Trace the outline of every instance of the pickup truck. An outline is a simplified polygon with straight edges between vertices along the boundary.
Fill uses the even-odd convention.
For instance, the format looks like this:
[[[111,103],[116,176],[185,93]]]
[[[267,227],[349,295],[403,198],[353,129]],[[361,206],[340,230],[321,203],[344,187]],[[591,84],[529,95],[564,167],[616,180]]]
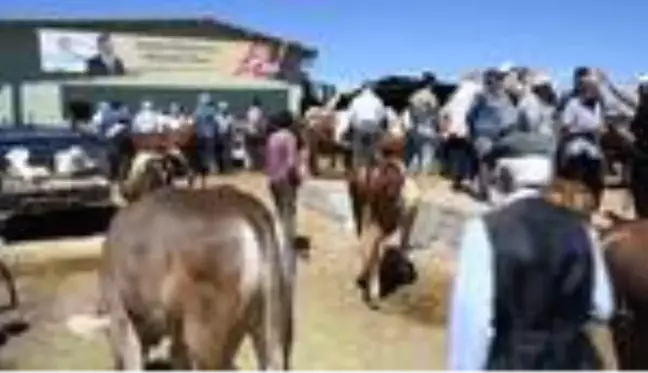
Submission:
[[[0,224],[15,214],[35,214],[79,206],[96,207],[111,205],[107,150],[104,140],[96,134],[82,132],[66,128],[56,128],[35,125],[0,128]]]

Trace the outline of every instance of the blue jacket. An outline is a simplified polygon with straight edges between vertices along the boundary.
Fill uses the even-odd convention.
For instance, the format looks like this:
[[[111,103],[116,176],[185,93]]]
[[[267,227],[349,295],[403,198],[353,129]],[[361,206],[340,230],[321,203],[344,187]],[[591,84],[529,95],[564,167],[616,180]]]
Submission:
[[[518,123],[519,117],[518,110],[506,94],[498,95],[486,92],[477,95],[468,114],[468,122],[471,128],[471,133],[474,138],[479,137],[487,137],[493,139],[497,138],[502,132]]]

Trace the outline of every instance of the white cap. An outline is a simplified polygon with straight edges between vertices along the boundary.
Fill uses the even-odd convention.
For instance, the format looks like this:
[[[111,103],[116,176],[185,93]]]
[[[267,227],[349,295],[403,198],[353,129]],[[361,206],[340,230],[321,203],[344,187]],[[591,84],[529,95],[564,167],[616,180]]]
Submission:
[[[224,101],[220,101],[218,104],[218,108],[222,110],[228,109],[229,105],[228,102]]]

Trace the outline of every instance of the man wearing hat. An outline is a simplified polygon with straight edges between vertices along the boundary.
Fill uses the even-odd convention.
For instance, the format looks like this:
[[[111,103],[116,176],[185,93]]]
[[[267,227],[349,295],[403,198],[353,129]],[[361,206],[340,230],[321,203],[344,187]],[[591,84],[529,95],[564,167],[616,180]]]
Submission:
[[[471,138],[476,152],[478,191],[482,200],[488,200],[488,186],[490,182],[492,165],[487,163],[487,158],[493,146],[507,130],[515,125],[518,121],[518,111],[507,92],[504,85],[504,79],[508,73],[501,69],[492,69],[486,71],[484,75],[484,89],[476,95],[467,116],[470,129]]]
[[[588,221],[595,205],[593,196],[585,183],[592,168],[582,168],[583,159],[566,155],[552,180],[548,160],[537,160],[535,169],[528,169],[528,162],[522,167],[513,160],[499,163],[498,188],[504,197],[499,208],[467,221],[460,243],[457,274],[452,289],[449,332],[450,336],[449,370],[598,370],[602,363],[588,335],[589,322],[608,322],[614,309],[611,285],[597,236]]]
[[[604,157],[600,143],[600,139],[604,129],[605,119],[604,115],[605,109],[605,102],[601,93],[601,86],[599,76],[595,70],[589,69],[583,73],[577,81],[573,96],[568,101],[560,117],[561,133],[557,153],[557,159],[565,159],[563,153],[567,152],[571,155],[585,154],[593,160],[582,167],[593,167],[585,184],[593,191],[597,207],[599,205],[604,189],[603,169]]]

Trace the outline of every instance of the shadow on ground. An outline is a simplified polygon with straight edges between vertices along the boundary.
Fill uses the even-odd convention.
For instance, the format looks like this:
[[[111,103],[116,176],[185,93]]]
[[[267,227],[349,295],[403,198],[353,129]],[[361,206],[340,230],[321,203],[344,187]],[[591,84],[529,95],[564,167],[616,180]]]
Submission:
[[[63,237],[78,237],[91,235],[104,232],[107,228],[110,221],[115,212],[115,209],[109,208],[76,208],[71,210],[52,212],[36,215],[20,215],[13,217],[7,221],[3,234],[5,238],[8,242],[17,242],[29,240],[48,240]]]

